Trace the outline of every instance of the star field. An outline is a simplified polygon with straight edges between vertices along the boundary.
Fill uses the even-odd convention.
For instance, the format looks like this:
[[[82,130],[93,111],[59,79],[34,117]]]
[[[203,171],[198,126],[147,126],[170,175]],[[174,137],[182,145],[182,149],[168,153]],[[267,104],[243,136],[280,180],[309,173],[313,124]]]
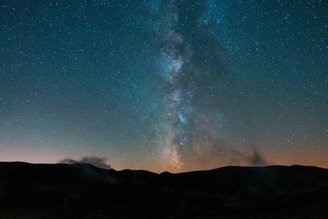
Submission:
[[[79,159],[84,156],[106,157],[112,167],[118,169],[128,168],[137,169],[181,171],[211,168],[227,165],[301,164],[328,167],[328,2],[323,0],[290,1],[284,0],[271,1],[267,0],[241,1],[215,0],[200,1],[170,0],[137,1],[89,0],[70,1],[58,0],[40,1],[4,0],[0,6],[0,161],[20,160],[30,162],[54,163],[65,158]]]

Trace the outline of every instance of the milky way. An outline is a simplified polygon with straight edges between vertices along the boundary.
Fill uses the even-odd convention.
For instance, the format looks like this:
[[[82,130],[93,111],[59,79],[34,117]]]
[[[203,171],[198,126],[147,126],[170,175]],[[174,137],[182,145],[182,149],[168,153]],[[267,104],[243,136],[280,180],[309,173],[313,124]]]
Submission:
[[[213,168],[223,163],[238,163],[246,161],[249,164],[247,157],[253,155],[246,155],[245,149],[242,152],[234,148],[233,143],[228,143],[224,137],[224,133],[220,133],[224,127],[224,119],[218,106],[218,100],[210,97],[206,97],[200,87],[211,85],[211,82],[203,82],[204,78],[212,79],[213,86],[221,86],[221,77],[225,72],[224,60],[220,57],[225,54],[218,40],[207,24],[202,23],[203,14],[207,11],[205,2],[191,2],[171,1],[162,1],[159,9],[160,17],[161,31],[159,35],[162,43],[160,62],[162,67],[160,73],[164,90],[162,128],[159,134],[162,135],[159,143],[162,148],[164,161],[166,161],[170,169],[177,170],[190,169],[198,165],[202,167]],[[198,12],[193,14],[184,15],[186,9]],[[197,92],[202,94],[195,96]]]
[[[185,49],[184,37],[175,29],[179,19],[179,15],[177,12],[175,1],[172,1],[161,4],[161,9],[166,17],[166,21],[163,26],[161,35],[163,43],[162,53],[161,55],[163,68],[161,73],[161,77],[163,81],[163,85],[166,95],[163,101],[166,121],[164,121],[164,131],[165,131],[164,135],[163,149],[164,157],[169,163],[172,166],[179,169],[183,164],[181,155],[183,148],[189,144],[188,139],[188,134],[186,129],[189,124],[192,111],[191,101],[192,97],[192,91],[187,87],[183,87],[182,82],[183,79],[193,72],[189,71],[184,71],[191,55],[192,55],[192,51],[187,46]],[[162,16],[162,20],[165,20],[165,16]]]

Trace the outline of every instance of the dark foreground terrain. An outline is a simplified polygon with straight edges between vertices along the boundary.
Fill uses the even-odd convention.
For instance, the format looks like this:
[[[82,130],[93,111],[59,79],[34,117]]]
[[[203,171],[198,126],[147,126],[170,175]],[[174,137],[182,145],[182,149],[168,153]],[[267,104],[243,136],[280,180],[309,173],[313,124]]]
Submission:
[[[100,169],[88,164],[31,164],[15,162],[13,163],[0,163],[0,218],[8,219],[13,218],[100,218],[192,218],[321,218],[328,218],[328,170],[314,167],[296,166],[240,167],[226,167],[213,170],[175,174],[167,173],[157,174],[145,171],[136,171],[128,170],[120,171]]]

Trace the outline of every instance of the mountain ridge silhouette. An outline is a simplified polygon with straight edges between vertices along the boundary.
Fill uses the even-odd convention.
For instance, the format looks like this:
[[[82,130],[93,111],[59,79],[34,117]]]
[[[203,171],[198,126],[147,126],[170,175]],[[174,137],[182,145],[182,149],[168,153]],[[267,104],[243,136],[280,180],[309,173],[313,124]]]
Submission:
[[[209,170],[178,173],[155,173],[143,170],[126,170],[102,169],[86,163],[70,164],[32,164],[21,162],[0,162],[0,218],[160,218],[264,218],[328,218],[328,211],[325,206],[328,202],[328,169],[318,167],[294,165],[290,166],[283,166],[279,165],[260,167],[249,167],[229,166]]]

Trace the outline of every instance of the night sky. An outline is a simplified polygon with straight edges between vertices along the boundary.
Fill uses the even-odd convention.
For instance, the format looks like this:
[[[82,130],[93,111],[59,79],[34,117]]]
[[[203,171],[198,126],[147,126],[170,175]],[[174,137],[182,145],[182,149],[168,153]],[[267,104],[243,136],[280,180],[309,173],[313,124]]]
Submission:
[[[0,161],[23,161],[37,163],[55,163],[65,158],[80,159],[85,156],[103,157],[115,169],[145,169],[153,171],[182,171],[213,168],[228,165],[243,165],[298,164],[328,167],[328,1],[312,0],[297,1],[277,0],[206,0],[121,0],[1,0],[0,8]]]

